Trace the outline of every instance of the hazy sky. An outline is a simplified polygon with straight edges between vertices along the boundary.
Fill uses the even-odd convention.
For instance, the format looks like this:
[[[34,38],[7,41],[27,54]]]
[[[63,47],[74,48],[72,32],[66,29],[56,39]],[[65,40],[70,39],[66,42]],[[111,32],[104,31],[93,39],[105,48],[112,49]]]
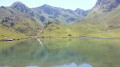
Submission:
[[[46,4],[57,7],[62,7],[62,8],[75,10],[76,8],[80,8],[86,10],[87,9],[91,9],[95,4],[97,0],[0,0],[0,6],[9,6],[13,3],[17,1],[19,1],[23,3],[29,7],[31,8],[40,6],[44,4]]]

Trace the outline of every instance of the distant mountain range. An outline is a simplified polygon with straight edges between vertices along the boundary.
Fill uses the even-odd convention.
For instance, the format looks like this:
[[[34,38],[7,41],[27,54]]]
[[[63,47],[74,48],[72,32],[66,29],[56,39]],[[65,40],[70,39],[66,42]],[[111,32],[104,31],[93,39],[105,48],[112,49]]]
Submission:
[[[28,7],[24,4],[20,2],[16,2],[11,5],[10,7],[6,7],[2,6],[0,8],[0,32],[8,31],[10,34],[11,35],[13,35],[18,33],[22,35],[22,36],[26,35],[30,36],[34,35],[47,36],[49,37],[54,36],[67,36],[68,34],[75,37],[80,35],[80,37],[83,36],[85,37],[85,35],[93,37],[98,37],[102,35],[107,37],[111,37],[112,35],[116,33],[120,33],[120,0],[97,0],[97,2],[94,7],[90,10],[84,10],[77,8],[79,9],[73,10],[56,7],[50,6],[46,4],[36,8],[30,8]],[[0,38],[5,38],[10,37],[5,34],[0,33]],[[120,36],[116,34],[112,37]],[[14,31],[12,32],[9,31]],[[14,34],[12,33],[14,32]]]
[[[10,7],[6,7],[2,6],[0,8],[0,20],[2,25],[13,29],[22,33],[27,33],[27,35],[29,31],[29,34],[32,30],[36,30],[32,32],[35,33],[35,31],[42,29],[40,30],[42,30],[44,26],[45,26],[50,23],[48,22],[50,21],[55,21],[62,24],[66,24],[76,21],[76,20],[84,18],[84,16],[86,16],[89,11],[90,10],[85,11],[81,9],[78,9],[74,11],[73,10],[60,8],[47,5],[46,4],[42,6],[36,8],[32,8],[32,9],[28,7],[24,4],[20,2],[17,2],[13,3]]]
[[[84,18],[90,10],[85,10],[79,9],[79,8],[73,11],[74,10],[67,9],[56,7],[50,6],[46,4],[45,5],[35,8],[33,8],[33,10],[40,14],[41,15],[42,15],[48,20],[53,20],[60,23],[64,24],[68,24],[69,23],[77,20],[80,19]]]
[[[97,3],[95,5],[83,19],[75,21],[75,22],[69,25],[65,26],[60,25],[58,26],[57,24],[49,25],[49,27],[47,27],[44,31],[43,35],[41,36],[48,36],[46,35],[52,36],[50,35],[54,36],[59,37],[57,36],[62,36],[64,37],[68,35],[69,34],[71,34],[71,36],[76,37],[85,37],[100,38],[98,37],[103,38],[120,38],[120,34],[119,36],[120,32],[120,0],[97,0]],[[53,27],[53,26],[57,28],[56,29],[54,28]],[[51,34],[55,33],[54,34],[54,35]]]
[[[37,18],[37,20],[39,20],[43,22],[44,23],[47,21],[45,20],[50,21],[55,21],[63,24],[67,24],[75,21],[79,19],[83,19],[87,14],[90,10],[85,10],[79,9],[79,8],[73,11],[74,10],[67,9],[56,7],[50,6],[46,4],[45,4],[41,6],[36,8],[32,8],[32,9],[28,7],[24,4],[20,2],[16,2],[14,3],[9,7],[15,10],[16,11],[29,14],[32,18],[33,17]]]

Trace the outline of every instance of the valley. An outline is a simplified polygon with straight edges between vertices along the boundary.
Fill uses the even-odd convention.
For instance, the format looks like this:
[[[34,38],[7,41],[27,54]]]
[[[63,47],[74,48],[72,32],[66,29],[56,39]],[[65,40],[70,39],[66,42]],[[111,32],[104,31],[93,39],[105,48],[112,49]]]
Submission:
[[[16,2],[15,0],[10,0],[11,4],[10,5],[9,0],[5,1],[1,0],[0,3],[1,3],[0,10],[0,67],[120,67],[120,0],[96,0],[94,4],[91,9],[87,9],[84,7],[90,7],[88,6],[91,2],[91,5],[93,0],[89,1],[90,0],[68,0],[70,1],[64,0],[28,0],[30,1],[24,0],[20,0]],[[63,5],[61,7],[57,6],[59,7],[54,6],[55,4],[59,5]],[[82,2],[87,5],[86,6],[82,6]],[[10,6],[4,6],[6,2]],[[85,8],[81,9],[79,5],[80,5]],[[70,9],[65,8],[68,6]],[[42,2],[46,1],[46,3],[42,3]],[[71,8],[73,7],[76,9]],[[52,3],[51,5],[49,4]],[[36,7],[31,7],[34,6]]]
[[[47,38],[120,38],[120,18],[119,20],[120,14],[120,4],[118,0],[112,0],[114,1],[106,0],[98,0],[96,4],[92,9],[88,10],[84,10],[77,8],[79,9],[73,10],[56,7],[50,6],[46,4],[36,8],[30,8],[28,7],[24,4],[20,2],[16,2],[11,5],[10,7],[6,7],[2,6],[0,8],[0,38],[1,40],[8,39],[16,39],[28,37],[32,37]]]

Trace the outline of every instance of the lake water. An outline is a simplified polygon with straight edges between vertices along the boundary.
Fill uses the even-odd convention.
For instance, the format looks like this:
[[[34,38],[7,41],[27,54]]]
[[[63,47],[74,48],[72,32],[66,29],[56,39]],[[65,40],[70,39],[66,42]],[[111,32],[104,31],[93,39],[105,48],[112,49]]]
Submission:
[[[23,40],[11,42],[0,42],[0,67],[120,67],[120,39],[30,39],[28,40]]]

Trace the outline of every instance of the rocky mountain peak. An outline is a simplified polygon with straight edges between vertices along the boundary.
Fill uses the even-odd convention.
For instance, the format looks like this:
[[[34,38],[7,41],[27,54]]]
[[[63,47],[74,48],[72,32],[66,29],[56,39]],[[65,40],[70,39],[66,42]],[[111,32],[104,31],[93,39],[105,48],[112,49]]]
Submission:
[[[97,2],[95,6],[95,8],[97,8],[101,9],[106,12],[109,11],[110,11],[114,8],[115,8],[120,4],[120,0],[97,0]]]
[[[79,8],[78,8],[74,11],[77,12],[79,14],[83,13],[85,11]]]
[[[42,5],[42,7],[49,7],[51,6],[47,4],[43,4],[45,5]]]
[[[22,2],[16,1],[18,2],[14,2],[11,6],[12,6],[20,5],[18,6],[23,5],[25,6]]]
[[[21,12],[25,12],[26,13],[30,11],[30,8],[29,8],[25,5],[22,3],[18,1],[14,3],[10,6],[13,8],[13,9]]]
[[[78,8],[74,11],[78,11],[83,10],[83,9]]]

